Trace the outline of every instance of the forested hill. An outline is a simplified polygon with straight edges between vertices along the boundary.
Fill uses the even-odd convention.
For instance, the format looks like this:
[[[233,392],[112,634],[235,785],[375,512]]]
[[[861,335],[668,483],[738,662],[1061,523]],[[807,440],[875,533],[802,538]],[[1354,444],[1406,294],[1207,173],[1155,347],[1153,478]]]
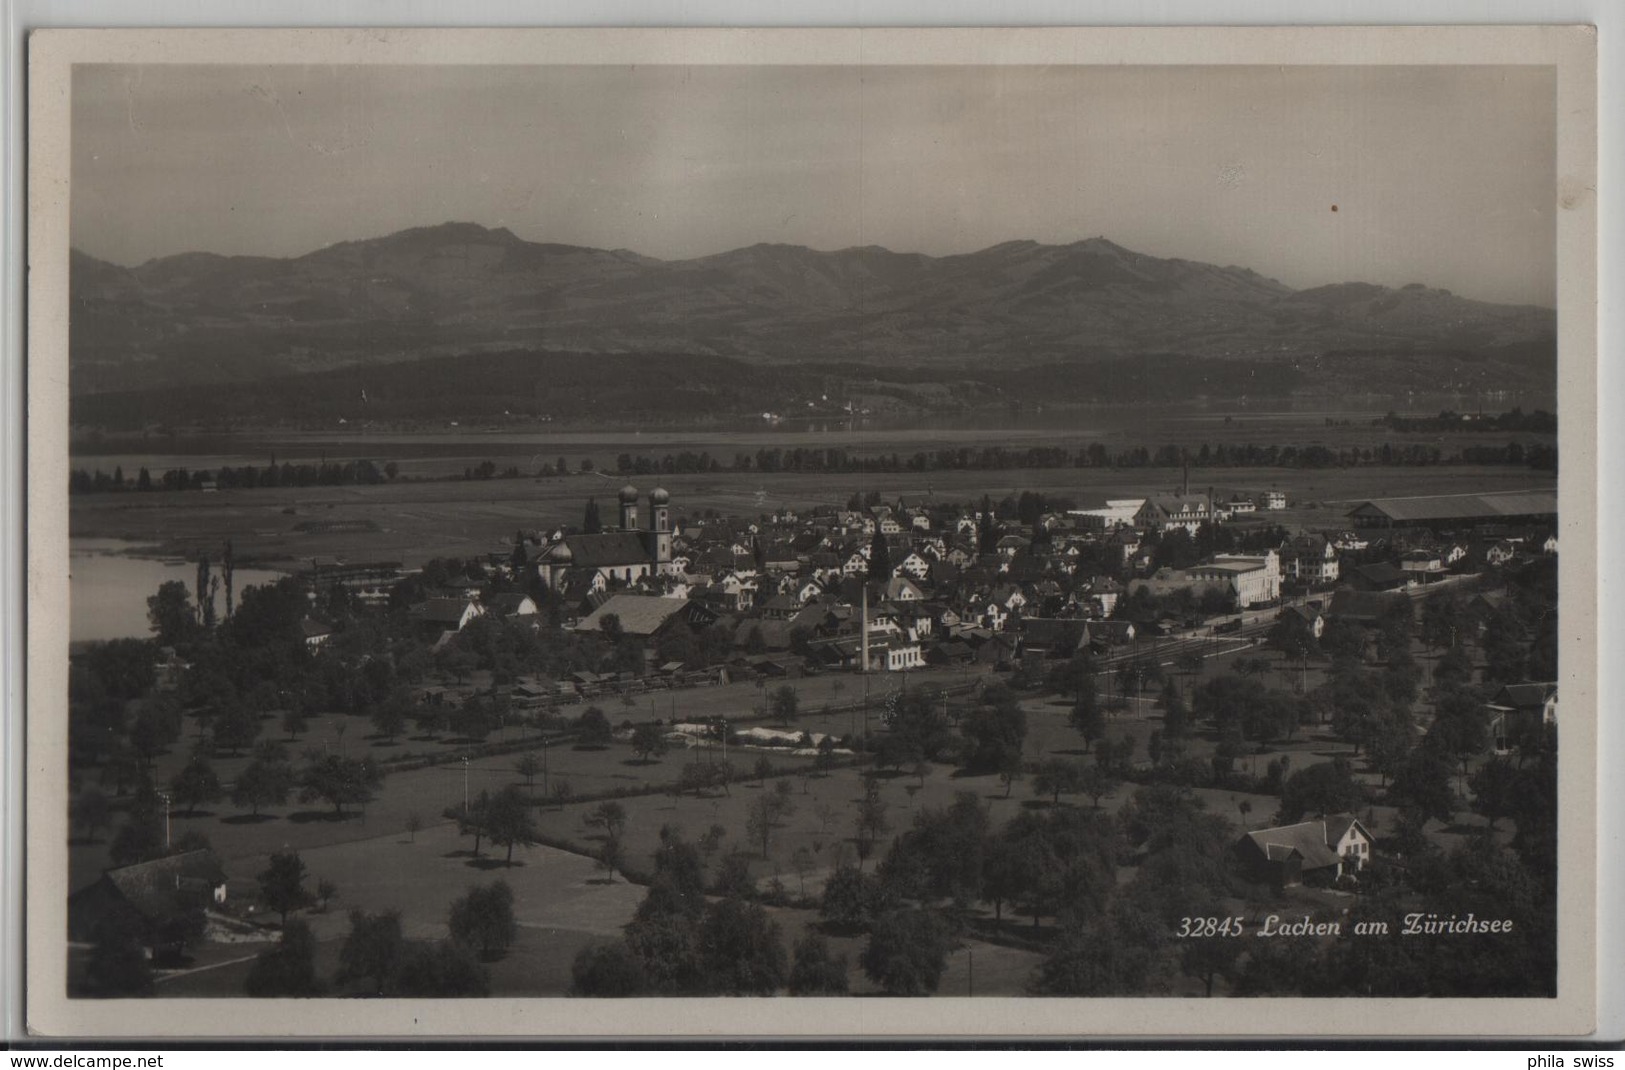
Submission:
[[[630,252],[528,242],[503,229],[446,223],[284,258],[184,254],[125,268],[74,252],[71,275],[71,383],[74,394],[265,379],[476,352],[633,354],[653,365],[666,353],[732,358],[752,367],[823,362],[926,368],[950,379],[966,368],[1083,365],[1162,353],[1219,363],[1267,361],[1298,372],[1307,390],[1544,388],[1554,380],[1555,314],[1551,309],[1481,303],[1418,283],[1396,289],[1355,282],[1298,291],[1249,269],[1143,255],[1099,237],[1060,246],[1014,240],[970,254],[934,257],[866,247],[824,252],[797,246],[759,245],[691,260],[659,261]]]

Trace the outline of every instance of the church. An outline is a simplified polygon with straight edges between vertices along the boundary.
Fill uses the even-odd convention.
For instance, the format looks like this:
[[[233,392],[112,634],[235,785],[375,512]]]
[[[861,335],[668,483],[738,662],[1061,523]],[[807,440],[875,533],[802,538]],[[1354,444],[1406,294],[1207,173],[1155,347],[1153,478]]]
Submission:
[[[614,581],[628,585],[646,576],[671,574],[673,553],[669,494],[663,489],[656,489],[648,495],[649,515],[647,528],[640,527],[637,489],[629,484],[619,491],[619,528],[596,533],[567,535],[543,550],[536,559],[539,577],[550,589],[559,590],[579,579],[592,578],[594,587]]]

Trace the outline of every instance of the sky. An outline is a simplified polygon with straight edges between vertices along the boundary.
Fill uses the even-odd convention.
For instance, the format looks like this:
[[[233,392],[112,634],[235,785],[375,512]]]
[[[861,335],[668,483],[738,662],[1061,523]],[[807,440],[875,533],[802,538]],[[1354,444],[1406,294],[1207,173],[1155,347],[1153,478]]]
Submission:
[[[1555,305],[1555,75],[1545,67],[850,67],[126,66],[78,66],[73,83],[72,244],[124,266],[187,251],[293,257],[329,245],[452,220],[508,228],[523,239],[629,250],[664,259],[692,258],[768,241],[835,249],[865,245],[944,256],[1021,238],[1060,244],[1100,235],[1142,253],[1248,267],[1298,288],[1348,281],[1439,286],[1482,300]]]

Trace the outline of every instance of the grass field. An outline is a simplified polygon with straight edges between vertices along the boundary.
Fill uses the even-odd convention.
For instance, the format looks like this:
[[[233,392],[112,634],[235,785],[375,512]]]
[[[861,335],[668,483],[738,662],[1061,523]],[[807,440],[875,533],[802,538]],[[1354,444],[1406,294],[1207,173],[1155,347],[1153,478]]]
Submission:
[[[239,560],[301,568],[313,557],[333,555],[352,561],[398,560],[414,565],[435,556],[466,556],[510,549],[515,531],[579,523],[588,497],[610,503],[623,478],[577,474],[565,477],[478,481],[402,482],[381,485],[74,496],[70,503],[70,533],[75,537],[118,538],[175,554],[216,549],[230,538]],[[1089,507],[1108,498],[1174,491],[1182,477],[1177,469],[1067,469],[853,475],[721,473],[637,479],[643,491],[660,484],[671,492],[675,517],[696,516],[710,508],[729,516],[754,516],[777,509],[843,504],[854,491],[878,491],[886,500],[972,502],[987,494],[997,500],[1022,489],[1070,499]],[[1192,473],[1192,487],[1226,495],[1237,490],[1282,489],[1297,506],[1263,518],[1287,524],[1338,525],[1352,502],[1366,497],[1498,491],[1555,487],[1555,475],[1511,467],[1454,466],[1411,468],[1296,469],[1266,468],[1202,469]],[[307,533],[296,528],[309,521],[364,523],[376,530]]]
[[[494,994],[548,996],[568,992],[570,962],[590,942],[615,940],[643,896],[643,888],[593,861],[602,836],[583,821],[597,802],[539,806],[535,821],[550,846],[517,847],[512,868],[487,844],[480,859],[471,858],[472,841],[435,815],[462,796],[462,763],[393,774],[363,817],[329,821],[310,807],[278,808],[268,821],[241,823],[229,809],[174,818],[176,833],[193,827],[209,835],[227,868],[233,902],[251,902],[257,895],[256,876],[273,850],[300,850],[311,878],[335,881],[341,894],[328,911],[306,915],[320,941],[319,970],[332,975],[351,908],[401,911],[408,936],[435,940],[445,935],[448,905],[471,885],[502,878],[514,888],[520,935],[514,948],[490,966]],[[648,872],[662,826],[678,826],[692,842],[716,824],[726,830],[718,854],[744,852],[760,888],[776,877],[791,898],[816,897],[835,865],[855,862],[854,821],[865,770],[846,764],[824,775],[781,752],[738,746],[728,754],[738,777],[726,793],[699,797],[655,791],[619,799],[628,816],[623,848],[628,871]],[[976,794],[996,827],[1026,809],[1050,806],[1024,781],[1007,788],[993,775],[967,776],[937,765],[923,777],[883,772],[878,781],[890,824],[864,868],[872,868],[923,808],[946,806],[959,791]],[[550,749],[550,772],[578,787],[633,782],[643,788],[668,782],[695,753],[673,752],[657,763],[639,765],[624,742],[599,750]],[[973,968],[976,995],[1023,994],[1042,955],[973,938],[950,958],[941,994],[965,995]],[[162,980],[162,995],[227,995],[239,992],[257,945],[207,944],[198,947],[194,969]],[[1068,721],[1069,703],[1051,694],[1023,697],[1029,728],[1023,756],[1031,764],[1054,756],[1090,762]],[[1289,755],[1295,770],[1351,750],[1312,726],[1239,762],[1258,771],[1275,755]],[[1241,830],[1269,824],[1278,799],[1219,789],[1197,790],[1207,809]],[[746,831],[749,805],[781,780],[789,784],[793,810],[771,834],[765,856]],[[1198,675],[1181,678],[1186,689],[1229,669],[1239,653],[1268,657],[1275,667],[1265,680],[1282,687],[1299,669],[1260,649],[1233,644],[1215,648]],[[805,713],[795,725],[814,732],[849,732],[851,714],[819,712],[818,694],[849,698],[852,681],[836,696],[827,678],[803,682]],[[1145,756],[1147,736],[1161,724],[1161,711],[1149,697],[1109,716],[1110,737],[1133,736],[1138,757]],[[677,692],[679,714],[722,707],[747,713],[760,693],[751,686]],[[468,774],[470,791],[516,783],[515,754],[472,761]],[[863,938],[834,936],[831,950],[847,955],[853,992],[874,990],[857,965]],[[1462,806],[1454,825],[1430,827],[1430,837],[1447,848],[1484,824]],[[770,907],[790,943],[818,919],[814,910]],[[75,846],[78,884],[96,875],[103,844]],[[778,775],[761,782],[750,771],[758,754],[772,754]],[[1135,791],[1128,783],[1101,800],[1101,810],[1116,813]],[[1393,811],[1378,806],[1364,815],[1380,834],[1391,826]],[[431,822],[413,836],[404,831],[406,813],[417,810]],[[1197,737],[1187,749],[1194,758],[1211,755],[1213,740]],[[1005,918],[1012,934],[1027,936],[1030,920]],[[1356,758],[1357,774],[1375,785],[1377,777]],[[634,721],[670,711],[628,711]],[[1090,807],[1089,799],[1070,796],[1062,805]],[[1322,670],[1311,663],[1307,684],[1314,687]],[[1425,674],[1434,659],[1417,647]]]

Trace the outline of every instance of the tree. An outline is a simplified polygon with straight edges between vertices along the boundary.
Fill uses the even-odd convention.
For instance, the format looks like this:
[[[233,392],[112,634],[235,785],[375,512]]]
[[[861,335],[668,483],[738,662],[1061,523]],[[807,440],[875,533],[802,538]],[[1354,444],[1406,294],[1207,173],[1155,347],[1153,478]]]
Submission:
[[[1090,797],[1095,809],[1099,809],[1100,799],[1114,792],[1118,782],[1098,765],[1080,769],[1077,790]]]
[[[1395,773],[1389,795],[1392,799],[1402,802],[1403,810],[1411,812],[1412,823],[1418,830],[1429,817],[1448,822],[1453,815],[1455,799],[1449,782],[1453,767],[1452,758],[1437,747],[1425,744],[1414,748]]]
[[[152,970],[140,924],[127,913],[112,913],[98,922],[92,935],[92,947],[86,967],[86,987],[94,995],[112,997],[140,995],[151,990],[153,979]]]
[[[405,830],[409,832],[410,842],[415,843],[415,834],[424,827],[424,821],[421,815],[415,811],[407,813],[404,824]]]
[[[1095,742],[1105,735],[1105,720],[1101,709],[1092,678],[1088,678],[1079,690],[1079,696],[1072,709],[1069,719],[1070,725],[1084,738],[1086,754],[1091,750]]]
[[[1015,694],[1007,686],[996,684],[985,688],[980,704],[966,720],[963,730],[973,747],[966,767],[973,772],[1003,772],[1019,764],[1027,730],[1026,717]]]
[[[882,916],[874,922],[860,961],[866,975],[891,995],[922,996],[936,992],[945,968],[951,941],[946,925],[933,913],[922,910],[897,910]]]
[[[195,814],[197,806],[202,803],[218,801],[223,794],[221,782],[210,764],[201,757],[194,757],[172,778],[170,786],[177,800],[186,804],[188,815]]]
[[[466,895],[454,901],[450,909],[449,927],[452,938],[462,944],[476,949],[483,959],[492,959],[511,946],[517,937],[517,927],[513,907],[514,897],[510,886],[505,881],[497,881],[490,885],[471,887]]]
[[[887,816],[888,805],[881,797],[878,783],[870,780],[866,783],[864,797],[859,801],[856,819],[856,845],[860,861],[867,858],[876,840],[890,828]]]
[[[112,811],[108,798],[97,788],[86,788],[74,797],[70,805],[70,820],[73,828],[83,830],[87,842],[95,842],[97,832],[110,830],[112,823]]]
[[[729,897],[708,907],[700,934],[701,966],[708,991],[722,995],[771,995],[786,982],[787,960],[780,928],[760,905]]]
[[[260,807],[283,805],[295,785],[295,775],[280,746],[263,744],[256,751],[255,758],[238,776],[234,784],[231,799],[234,806],[250,808],[252,814],[257,817]]]
[[[871,544],[870,553],[867,565],[867,577],[872,580],[890,580],[893,567],[890,557],[890,546],[878,523]]]
[[[310,927],[302,920],[284,924],[279,941],[259,953],[245,981],[245,989],[248,995],[256,997],[310,997],[320,995],[323,989],[317,976],[315,966],[316,940]]]
[[[760,841],[762,858],[768,858],[770,854],[770,838],[779,818],[779,809],[774,794],[764,793],[750,804],[747,816],[747,834],[752,841]]]
[[[665,733],[660,725],[646,722],[637,726],[632,733],[631,743],[634,752],[643,761],[652,761],[664,756],[670,748]]]
[[[582,819],[589,828],[603,829],[603,841],[598,858],[600,866],[606,870],[608,880],[613,881],[614,872],[623,857],[622,839],[627,821],[626,811],[618,802],[608,801],[600,804]]]
[[[308,730],[308,721],[302,709],[296,705],[290,707],[283,712],[281,720],[281,727],[288,735],[289,740],[295,740],[301,734]]]
[[[1346,759],[1340,757],[1331,762],[1319,763],[1294,772],[1286,779],[1281,792],[1281,820],[1285,823],[1297,822],[1305,813],[1324,815],[1355,810],[1365,802],[1365,791],[1353,775],[1352,767]]]
[[[1203,982],[1206,996],[1211,998],[1215,980],[1220,977],[1230,978],[1234,975],[1238,959],[1242,950],[1241,942],[1230,936],[1187,938],[1181,944],[1180,969],[1183,974]]]
[[[1497,758],[1483,764],[1470,777],[1469,786],[1473,794],[1472,808],[1486,818],[1492,830],[1499,819],[1507,814],[1517,792],[1519,775],[1507,759]]]
[[[160,645],[171,646],[186,642],[198,633],[198,619],[185,582],[178,580],[170,580],[160,585],[156,594],[147,599],[149,623]]]
[[[305,769],[300,778],[300,802],[309,802],[321,799],[333,804],[335,816],[343,816],[345,804],[362,805],[372,800],[383,779],[383,771],[369,758],[358,759],[335,755],[326,755],[314,761]]]
[[[608,745],[613,740],[613,727],[604,712],[596,706],[589,706],[576,721],[577,746],[584,748],[601,748]]]
[[[788,725],[796,717],[799,701],[797,693],[791,685],[785,683],[773,691],[770,698],[773,715],[784,725]]]
[[[838,865],[826,881],[820,905],[820,915],[828,924],[841,929],[852,931],[860,929],[867,924],[871,916],[872,897],[868,887],[873,878],[867,878],[858,869],[845,865]]]
[[[269,909],[280,915],[282,925],[286,927],[288,914],[313,904],[314,899],[304,885],[307,872],[305,865],[297,852],[274,853],[270,856],[268,868],[258,875],[262,898]]]
[[[1083,769],[1078,763],[1057,759],[1052,759],[1040,764],[1033,781],[1033,792],[1038,795],[1051,795],[1053,805],[1059,805],[1060,794],[1074,794],[1083,790]]]
[[[263,729],[257,712],[240,703],[234,703],[218,711],[214,716],[211,727],[215,745],[228,751],[234,756],[253,743]]]
[[[827,941],[819,932],[808,930],[793,948],[793,960],[788,980],[788,992],[793,996],[845,995],[848,990],[848,970],[845,956],[831,957]]]
[[[572,964],[572,993],[579,996],[605,998],[623,998],[637,995],[646,989],[647,983],[640,958],[629,949],[624,942],[590,944],[580,950]]]
[[[370,713],[370,720],[377,733],[392,744],[405,728],[407,722],[406,711],[398,696],[387,696],[373,707]]]
[[[602,521],[599,507],[594,498],[589,497],[585,507],[582,529],[585,534],[596,534],[602,531]],[[565,470],[561,457],[560,474],[564,474]]]
[[[486,972],[464,948],[452,941],[426,942],[413,941],[402,943],[389,980],[390,995],[409,998],[432,998],[481,997],[489,994],[489,978]]]
[[[531,818],[529,801],[515,785],[507,785],[491,798],[485,813],[487,834],[493,845],[506,848],[505,866],[512,867],[512,851],[516,845],[531,846],[536,842],[538,832]]]
[[[352,910],[349,916],[350,931],[340,950],[338,980],[372,979],[376,994],[381,994],[402,953],[404,943],[400,913],[396,911],[368,914],[360,910]]]

